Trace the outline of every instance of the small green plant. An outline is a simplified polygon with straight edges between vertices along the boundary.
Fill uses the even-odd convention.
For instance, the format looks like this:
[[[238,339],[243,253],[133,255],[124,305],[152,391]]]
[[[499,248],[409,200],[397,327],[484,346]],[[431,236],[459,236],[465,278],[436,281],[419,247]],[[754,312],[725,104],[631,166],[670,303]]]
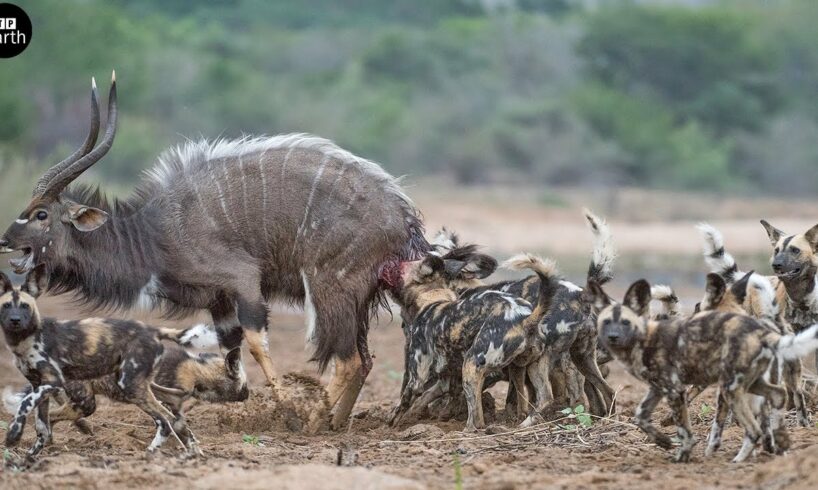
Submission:
[[[453,455],[453,463],[455,478],[455,490],[462,490],[463,486],[462,469],[459,455],[456,451]]]
[[[8,430],[8,423],[4,421],[0,421],[0,429],[7,430]]]
[[[249,444],[255,446],[259,446],[260,444],[259,437],[255,435],[252,435],[247,434],[243,435],[242,440],[244,443]]]
[[[585,411],[584,405],[580,404],[573,408],[567,407],[560,412],[567,418],[575,420],[581,427],[591,427],[593,424],[592,416]],[[567,424],[560,426],[566,430],[573,430],[577,428],[576,424]]]
[[[702,418],[706,417],[713,412],[713,408],[709,405],[707,403],[703,403],[700,408],[699,416]]]

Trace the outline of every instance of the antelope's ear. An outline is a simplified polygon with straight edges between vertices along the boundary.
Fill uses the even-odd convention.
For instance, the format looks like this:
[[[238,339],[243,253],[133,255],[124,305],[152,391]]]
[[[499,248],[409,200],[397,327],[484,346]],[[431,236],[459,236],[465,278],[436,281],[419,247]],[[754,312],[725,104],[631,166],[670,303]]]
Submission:
[[[72,203],[68,207],[62,217],[62,222],[71,223],[77,230],[85,232],[89,232],[94,230],[106,223],[109,217],[108,213],[99,209],[85,205]]]
[[[48,278],[45,264],[40,264],[33,269],[27,274],[24,282],[20,290],[37,299],[46,289],[48,284]]]
[[[609,297],[598,283],[594,281],[588,281],[586,288],[583,292],[583,296],[585,301],[592,304],[596,310],[601,310],[610,305],[611,301]]]
[[[751,271],[746,274],[738,281],[733,284],[730,288],[731,292],[736,299],[739,304],[743,304],[745,299],[747,295],[747,290],[751,276],[753,275],[754,271]]]
[[[13,285],[11,281],[8,276],[4,273],[0,271],[0,287],[3,290],[0,290],[0,294],[4,294],[8,292],[13,290]]]
[[[760,223],[765,228],[771,243],[774,247],[782,236],[785,236],[785,232],[774,227],[770,223],[765,220],[761,220]]]
[[[806,232],[805,235],[806,240],[810,243],[811,247],[814,251],[818,250],[818,225],[815,225]]]
[[[701,304],[701,310],[708,310],[714,308],[722,302],[727,286],[723,278],[719,274],[713,273],[709,273],[706,278],[705,296]]]
[[[228,377],[235,380],[240,380],[242,375],[241,354],[241,348],[235,348],[228,352],[225,358],[225,366]]]
[[[650,284],[644,279],[640,279],[631,285],[625,295],[623,305],[630,309],[639,316],[647,316],[649,312],[649,305],[651,298]]]

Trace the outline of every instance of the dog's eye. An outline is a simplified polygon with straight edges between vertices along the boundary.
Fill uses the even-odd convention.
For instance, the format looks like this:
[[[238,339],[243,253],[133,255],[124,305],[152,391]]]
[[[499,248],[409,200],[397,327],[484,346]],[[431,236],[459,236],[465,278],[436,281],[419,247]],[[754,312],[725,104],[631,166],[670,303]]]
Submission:
[[[6,309],[11,308],[12,304],[9,302],[7,302],[2,305],[3,309]]]
[[[22,309],[26,310],[30,308],[28,304],[26,303],[21,303],[21,305],[20,305]]]
[[[799,254],[800,253],[800,249],[796,247],[790,247],[790,251],[795,254]]]
[[[780,252],[779,246],[778,248],[777,246],[774,250],[774,253],[777,254]]]
[[[42,211],[42,210],[36,213],[36,219],[42,221],[48,218],[48,214],[46,211]]]
[[[626,326],[630,326],[631,324],[630,320],[626,319],[624,319],[621,321],[622,325]]]
[[[609,325],[611,323],[611,319],[609,318],[607,318],[603,320],[602,324],[605,325]]]

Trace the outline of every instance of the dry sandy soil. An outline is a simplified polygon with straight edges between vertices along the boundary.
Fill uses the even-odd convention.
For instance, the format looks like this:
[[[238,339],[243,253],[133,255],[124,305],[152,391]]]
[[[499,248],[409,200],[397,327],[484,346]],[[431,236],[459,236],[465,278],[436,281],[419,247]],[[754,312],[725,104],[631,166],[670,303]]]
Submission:
[[[761,454],[742,464],[729,463],[742,442],[739,428],[729,428],[722,450],[711,460],[703,459],[703,442],[711,419],[702,403],[714,403],[711,391],[694,402],[691,412],[698,442],[692,464],[671,464],[670,453],[646,442],[644,435],[630,423],[635,407],[646,389],[615,365],[610,382],[618,391],[618,413],[585,429],[565,429],[568,419],[505,435],[515,427],[501,420],[486,434],[462,434],[462,423],[428,421],[414,427],[389,428],[385,421],[398,394],[402,370],[402,332],[385,314],[369,334],[376,363],[364,389],[349,428],[339,433],[324,431],[311,435],[298,431],[298,424],[274,409],[256,364],[245,354],[253,392],[248,402],[222,405],[196,403],[188,412],[191,427],[198,437],[206,458],[186,461],[171,441],[160,455],[148,461],[143,453],[153,434],[152,422],[145,415],[131,407],[103,402],[90,421],[96,434],[87,437],[68,425],[57,426],[53,444],[34,467],[21,472],[7,466],[0,475],[1,488],[266,488],[379,489],[456,488],[459,479],[463,488],[509,489],[516,488],[818,488],[818,428],[791,428],[792,450],[782,458]],[[508,195],[463,194],[445,203],[431,195],[417,196],[431,228],[448,223],[470,240],[480,242],[501,254],[524,249],[547,251],[558,257],[585,257],[591,245],[573,196],[564,196],[568,207],[499,206]],[[590,203],[598,212],[609,214],[624,256],[661,253],[686,254],[700,267],[697,236],[690,226],[700,219],[695,208],[684,216],[672,216],[673,222],[651,222],[632,209],[626,195],[610,206],[610,199]],[[304,348],[302,315],[277,308],[272,317],[270,343],[278,371],[315,373]],[[767,242],[754,217],[731,212],[740,217],[720,221],[727,236],[743,254],[766,254]],[[0,355],[0,385],[23,385],[6,349]],[[43,300],[44,313],[65,318],[81,316],[81,312],[58,300]],[[795,217],[780,226],[795,230],[808,226],[809,220]],[[502,408],[502,387],[494,388],[498,411]],[[28,427],[21,449],[32,443],[33,429]],[[741,203],[723,202],[716,204],[745,210]],[[10,461],[19,457],[21,448],[6,455]],[[628,282],[621,278],[613,289],[622,290]],[[784,208],[775,208],[774,216],[788,216]],[[703,215],[709,204],[697,202]],[[656,414],[659,419],[668,413],[664,407]]]

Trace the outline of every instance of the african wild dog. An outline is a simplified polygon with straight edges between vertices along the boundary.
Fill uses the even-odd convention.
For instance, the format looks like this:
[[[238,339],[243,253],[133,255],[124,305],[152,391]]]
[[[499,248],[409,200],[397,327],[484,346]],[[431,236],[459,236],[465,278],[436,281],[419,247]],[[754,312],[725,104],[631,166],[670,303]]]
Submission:
[[[509,367],[513,384],[523,393],[529,351],[536,336],[537,327],[548,309],[558,281],[554,263],[529,255],[518,256],[508,261],[505,266],[517,270],[525,268],[535,271],[539,280],[539,294],[534,305],[512,294],[491,290],[459,299],[449,283],[449,278],[459,271],[447,271],[445,261],[437,256],[431,255],[422,261],[405,264],[403,273],[402,304],[411,309],[408,313],[413,320],[407,329],[410,336],[408,369],[409,379],[396,415],[396,422],[400,423],[403,411],[409,415],[450,391],[452,378],[460,377],[468,406],[468,418],[465,430],[470,431],[485,427],[481,397],[485,378],[488,373]]]
[[[197,441],[185,425],[178,423],[184,420],[183,403],[191,398],[211,402],[230,402],[247,400],[249,393],[246,376],[240,361],[240,352],[238,348],[229,352],[225,358],[215,353],[203,353],[193,354],[178,346],[165,346],[161,359],[155,369],[154,380],[151,387],[157,399],[169,408],[174,418],[174,429],[186,446],[199,453]],[[52,425],[64,420],[72,421],[80,431],[91,435],[91,429],[84,417],[88,417],[96,411],[95,395],[103,395],[114,401],[128,402],[118,384],[118,375],[112,374],[103,377],[82,381],[66,380],[64,387],[65,395],[59,394],[55,396],[62,405],[49,411],[49,418]],[[17,412],[21,402],[33,389],[30,384],[22,391],[15,393],[5,390],[3,402],[7,411],[13,415]]]
[[[541,391],[528,394],[535,398],[531,415],[524,425],[533,423],[537,413],[542,412],[551,403],[560,408],[579,402],[584,394],[588,399],[590,410],[594,415],[605,416],[613,409],[613,390],[602,376],[599,365],[611,360],[605,350],[597,348],[597,332],[592,304],[584,298],[582,288],[566,280],[560,280],[550,308],[539,327],[536,345],[539,354],[535,365],[528,368],[528,379],[535,380],[534,385],[544,387]],[[612,279],[612,266],[615,259],[615,251],[607,223],[586,209],[584,216],[594,236],[594,246],[586,280],[602,284]],[[462,299],[492,290],[510,293],[532,302],[536,301],[539,279],[535,275],[519,280],[512,280],[483,285],[471,277],[453,283]],[[456,240],[450,240],[450,245],[455,244],[454,251],[461,247]],[[439,238],[432,243],[446,243]]]
[[[763,276],[759,274],[749,274],[749,280],[742,304],[743,309],[749,314],[770,324],[785,334],[801,331],[812,323],[818,323],[818,290],[814,289],[818,259],[815,250],[817,246],[810,245],[810,240],[818,240],[818,226],[804,234],[787,236],[769,225],[766,221],[762,222],[775,249],[772,261],[777,276]],[[727,284],[734,284],[744,273],[740,272],[733,256],[725,250],[722,234],[712,226],[704,223],[697,226],[703,236],[705,261],[712,271],[723,277]],[[800,426],[809,427],[811,423],[805,397],[800,387],[802,364],[801,359],[795,359],[785,364],[783,376],[788,380],[787,385],[792,405],[796,410]]]
[[[776,410],[783,408],[786,401],[786,389],[768,383],[764,375],[777,357],[787,360],[801,356],[818,346],[818,324],[797,335],[780,335],[767,329],[754,318],[743,314],[715,312],[701,312],[688,319],[657,321],[649,320],[650,284],[641,279],[630,286],[622,304],[613,303],[599,285],[589,284],[589,290],[600,311],[597,320],[602,338],[610,350],[631,374],[649,385],[649,390],[636,412],[637,425],[643,430],[662,448],[669,449],[673,446],[670,438],[658,431],[651,421],[651,414],[663,397],[667,398],[673,414],[681,444],[674,461],[688,461],[695,439],[689,424],[687,393],[687,385],[704,386],[719,382],[720,393],[719,402],[729,408],[745,431],[744,445],[733,461],[743,461],[764,435],[748,402],[747,393],[766,397]]]
[[[655,312],[651,312],[651,320],[665,320],[681,316],[680,305],[679,299],[675,292],[670,286],[664,285],[653,285],[651,288],[651,299],[660,303],[661,309]]]
[[[155,397],[151,389],[156,367],[164,349],[159,337],[168,337],[159,330],[134,321],[92,318],[76,321],[62,321],[41,317],[37,308],[36,299],[45,286],[46,276],[43,266],[36,266],[27,276],[24,285],[16,289],[5,274],[0,273],[0,320],[7,345],[15,356],[16,365],[32,386],[32,391],[21,400],[17,412],[9,426],[5,440],[6,447],[14,447],[21,439],[28,414],[36,409],[36,442],[28,452],[29,459],[34,458],[51,438],[51,428],[48,415],[50,396],[62,390],[68,381],[85,380],[112,375],[117,376],[115,386],[120,392],[121,399],[139,407],[153,419],[157,428],[156,434],[148,449],[148,453],[154,453],[170,435],[176,436],[170,422],[172,415]],[[173,422],[183,431],[188,431],[182,418]],[[188,447],[189,454],[195,454],[195,447]]]

